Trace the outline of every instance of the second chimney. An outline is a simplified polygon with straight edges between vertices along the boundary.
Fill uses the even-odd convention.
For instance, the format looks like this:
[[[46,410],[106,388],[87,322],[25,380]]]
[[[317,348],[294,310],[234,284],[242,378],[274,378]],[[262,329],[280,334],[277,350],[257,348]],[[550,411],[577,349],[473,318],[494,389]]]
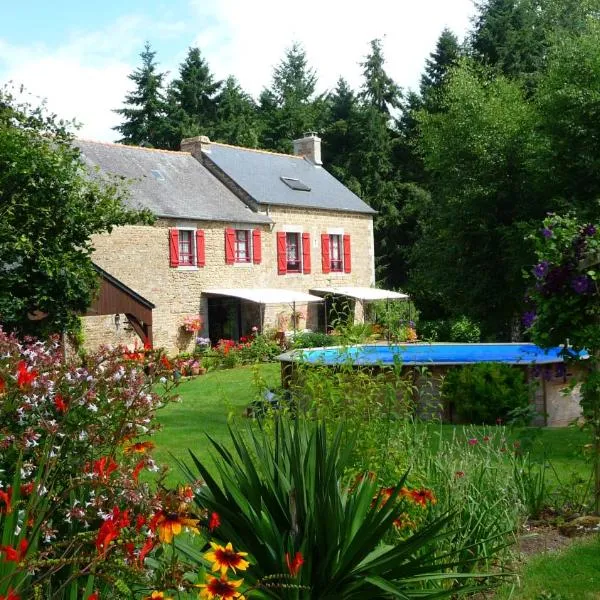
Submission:
[[[319,138],[315,132],[308,132],[301,138],[293,141],[293,149],[295,155],[302,156],[306,158],[316,165],[322,165],[321,154],[321,138]]]
[[[181,151],[188,152],[195,158],[201,162],[202,162],[202,151],[207,149],[210,145],[210,139],[206,136],[196,136],[194,137],[182,139],[180,146]]]

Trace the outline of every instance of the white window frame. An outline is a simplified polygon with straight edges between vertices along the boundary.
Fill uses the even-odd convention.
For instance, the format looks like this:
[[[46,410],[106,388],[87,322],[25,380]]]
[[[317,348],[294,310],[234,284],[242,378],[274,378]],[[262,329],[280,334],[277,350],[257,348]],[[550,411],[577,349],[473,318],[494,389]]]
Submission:
[[[191,240],[190,242],[191,246],[192,264],[186,265],[179,264],[177,268],[178,270],[187,271],[194,271],[198,270],[197,261],[196,235],[197,227],[184,224],[177,224],[176,228],[179,232],[184,231],[189,231],[191,235]],[[181,255],[180,238],[178,238],[178,252],[179,258]]]

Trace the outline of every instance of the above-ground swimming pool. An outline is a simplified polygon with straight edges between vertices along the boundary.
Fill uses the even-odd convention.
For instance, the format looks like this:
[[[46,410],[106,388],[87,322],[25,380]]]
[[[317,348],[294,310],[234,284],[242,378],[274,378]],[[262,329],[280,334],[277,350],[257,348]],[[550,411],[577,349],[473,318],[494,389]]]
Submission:
[[[524,371],[526,379],[537,383],[532,401],[540,417],[537,423],[549,425],[566,425],[581,415],[579,395],[576,391],[566,395],[563,391],[578,366],[564,363],[564,349],[560,347],[545,350],[533,344],[523,343],[476,343],[472,344],[440,343],[416,344],[374,344],[294,350],[278,356],[282,369],[282,384],[287,387],[294,376],[294,365],[300,363],[307,365],[320,365],[335,369],[341,365],[349,365],[384,370],[396,364],[400,364],[403,374],[413,378],[415,389],[419,390],[426,381],[429,396],[433,387],[438,390],[443,379],[448,370],[475,363],[490,362],[509,364]],[[587,359],[587,353],[581,352],[577,356]],[[426,368],[426,376],[422,368]]]
[[[533,344],[515,343],[483,343],[477,344],[439,343],[394,345],[381,344],[318,348],[292,351],[278,356],[281,362],[295,362],[299,360],[310,363],[334,365],[349,361],[357,365],[390,365],[399,360],[404,365],[410,366],[457,365],[485,362],[499,362],[509,364],[536,365],[559,363],[563,362],[563,349],[559,347],[545,350]]]

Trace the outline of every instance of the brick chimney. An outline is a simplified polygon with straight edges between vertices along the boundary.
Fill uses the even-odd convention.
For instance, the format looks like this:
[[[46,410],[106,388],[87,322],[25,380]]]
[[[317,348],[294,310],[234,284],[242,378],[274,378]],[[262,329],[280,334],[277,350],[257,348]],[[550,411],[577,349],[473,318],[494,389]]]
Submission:
[[[321,154],[321,139],[317,136],[316,132],[309,132],[304,134],[304,137],[293,141],[294,155],[302,156],[306,158],[316,165],[322,165]]]
[[[202,162],[202,150],[207,151],[210,146],[210,139],[206,136],[196,136],[194,137],[182,139],[180,146],[181,151],[188,152],[195,158],[201,162]]]

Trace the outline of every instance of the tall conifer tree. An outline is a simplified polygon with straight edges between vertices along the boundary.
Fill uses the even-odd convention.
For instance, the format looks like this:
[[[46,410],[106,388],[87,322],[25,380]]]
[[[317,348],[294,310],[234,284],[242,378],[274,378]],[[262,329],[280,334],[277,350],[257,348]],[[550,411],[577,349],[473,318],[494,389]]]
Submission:
[[[123,117],[123,123],[113,128],[121,134],[119,142],[131,145],[147,146],[160,148],[165,147],[165,120],[166,106],[164,97],[163,84],[165,73],[157,72],[157,64],[155,60],[155,53],[147,41],[140,56],[143,62],[141,66],[128,76],[135,85],[135,89],[126,95],[124,107],[113,111]]]

